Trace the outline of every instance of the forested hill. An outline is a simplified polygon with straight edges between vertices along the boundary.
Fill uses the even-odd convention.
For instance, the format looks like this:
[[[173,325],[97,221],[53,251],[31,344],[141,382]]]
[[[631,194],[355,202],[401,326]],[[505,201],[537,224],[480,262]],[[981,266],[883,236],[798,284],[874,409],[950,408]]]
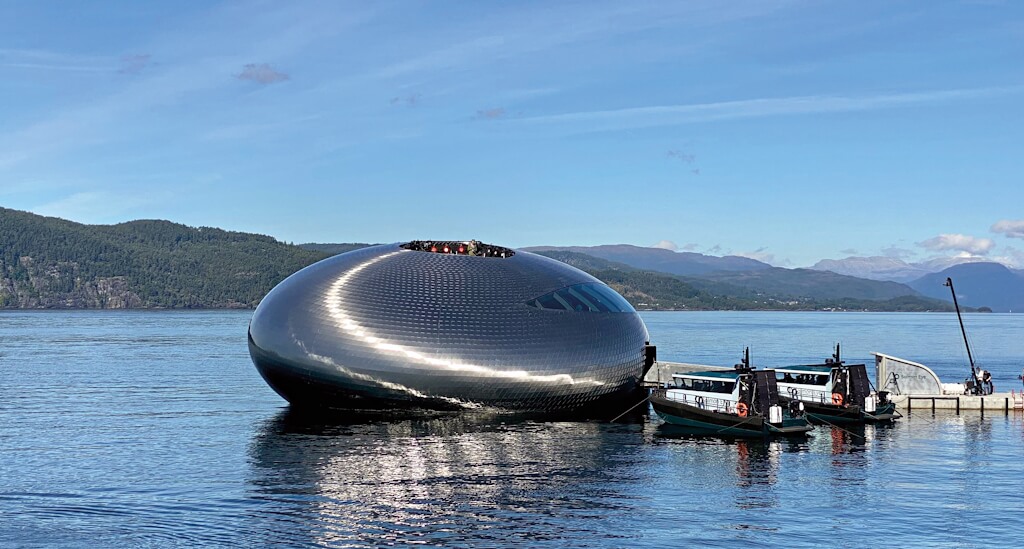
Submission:
[[[322,252],[307,250],[280,242],[271,237],[203,227],[195,228],[166,221],[144,220],[112,225],[86,225],[0,207],[0,308],[253,308],[273,286],[297,270],[327,256]]]
[[[270,237],[211,228],[195,228],[167,221],[145,220],[112,225],[87,225],[0,207],[0,308],[254,308],[268,291],[293,272],[330,255],[361,247],[367,244],[307,244],[295,247]],[[735,281],[712,281],[638,269],[619,263],[571,251],[549,251],[541,253],[582,269],[611,285],[639,309],[891,310],[949,310],[948,304],[915,296],[877,299],[795,297],[738,286]]]

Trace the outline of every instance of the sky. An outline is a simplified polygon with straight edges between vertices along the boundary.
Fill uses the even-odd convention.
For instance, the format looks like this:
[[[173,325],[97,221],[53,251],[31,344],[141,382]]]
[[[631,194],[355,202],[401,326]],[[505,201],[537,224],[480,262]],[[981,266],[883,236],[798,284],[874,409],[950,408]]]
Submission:
[[[92,224],[155,218],[270,235],[286,242],[391,242],[418,239],[477,239],[507,246],[628,244],[753,257],[780,266],[807,266],[825,257],[888,256],[916,262],[938,256],[975,255],[1024,268],[1024,3],[991,1],[539,2],[32,2],[0,0],[0,206]]]

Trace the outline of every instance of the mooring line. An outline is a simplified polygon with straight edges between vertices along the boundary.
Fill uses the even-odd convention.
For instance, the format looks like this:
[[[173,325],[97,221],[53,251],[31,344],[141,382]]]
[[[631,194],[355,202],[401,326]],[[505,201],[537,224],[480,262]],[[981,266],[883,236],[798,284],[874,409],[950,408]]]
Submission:
[[[645,398],[625,411],[614,418],[609,422],[613,423],[631,411],[649,400],[651,395],[649,394]]]

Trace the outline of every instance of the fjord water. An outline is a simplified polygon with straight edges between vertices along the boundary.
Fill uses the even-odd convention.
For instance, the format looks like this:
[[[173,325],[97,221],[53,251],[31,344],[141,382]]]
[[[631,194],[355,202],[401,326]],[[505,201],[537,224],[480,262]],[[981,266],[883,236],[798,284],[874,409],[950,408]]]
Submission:
[[[318,546],[413,544],[456,546],[812,546],[1014,546],[1024,526],[1024,422],[1020,413],[977,415],[915,413],[891,427],[817,429],[807,441],[749,442],[685,438],[667,430],[654,418],[633,418],[629,424],[530,420],[513,416],[435,414],[397,417],[304,415],[293,412],[263,383],[248,359],[245,335],[250,312],[3,312],[0,324],[0,546],[124,546],[267,545]],[[848,360],[867,361],[874,350],[930,364],[947,382],[963,379],[968,367],[953,314],[791,313],[644,313],[644,317],[662,359],[727,365],[734,363],[749,344],[756,366],[821,361],[839,341]],[[966,317],[980,365],[994,372],[997,390],[1017,389],[1024,360],[1024,315],[991,315]]]

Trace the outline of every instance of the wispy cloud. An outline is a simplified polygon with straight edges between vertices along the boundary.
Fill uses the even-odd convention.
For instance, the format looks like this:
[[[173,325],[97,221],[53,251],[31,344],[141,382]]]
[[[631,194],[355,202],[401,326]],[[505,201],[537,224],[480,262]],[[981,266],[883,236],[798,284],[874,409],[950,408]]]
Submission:
[[[923,248],[933,251],[953,251],[964,252],[976,255],[986,255],[996,245],[992,239],[975,237],[961,234],[941,234],[937,236],[918,243],[917,245]]]
[[[112,58],[69,54],[40,50],[16,49],[0,49],[0,67],[49,71],[82,72],[114,72],[117,68],[116,60]]]
[[[704,103],[652,106],[607,110],[582,111],[520,118],[513,123],[525,125],[552,125],[572,131],[599,131],[684,124],[723,120],[776,116],[876,110],[918,104],[934,104],[987,98],[1024,92],[1024,86],[1006,86],[1001,87],[971,88],[860,96],[833,96],[819,95],[750,99]]]
[[[694,154],[685,152],[684,150],[673,149],[666,152],[666,156],[670,158],[675,159],[688,164],[693,164],[697,158]]]
[[[289,75],[275,69],[268,63],[253,63],[245,65],[240,73],[236,74],[236,78],[255,82],[261,84],[270,84],[284,81],[289,79]]]
[[[507,113],[505,109],[501,107],[495,107],[486,109],[478,110],[473,118],[480,120],[494,120],[504,118]]]
[[[1019,238],[1024,239],[1024,220],[1000,220],[991,226],[991,230],[993,233],[1002,234],[1010,238]]]
[[[858,250],[852,248],[848,248],[846,249],[840,250],[840,253],[844,254],[848,256],[854,256],[859,254]]]
[[[391,98],[389,102],[392,106],[399,106],[416,107],[419,103],[422,95],[417,93],[415,94],[410,94],[402,96],[396,96]]]

